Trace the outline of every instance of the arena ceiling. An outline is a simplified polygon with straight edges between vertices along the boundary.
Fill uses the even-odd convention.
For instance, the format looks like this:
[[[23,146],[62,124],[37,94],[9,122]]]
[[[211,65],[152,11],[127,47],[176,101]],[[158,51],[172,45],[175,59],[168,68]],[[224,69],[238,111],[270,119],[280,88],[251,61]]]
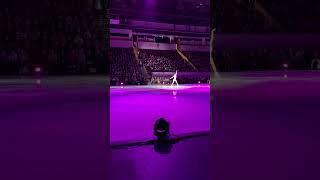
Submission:
[[[210,0],[111,0],[111,12],[112,16],[119,16],[121,15],[129,19],[142,20],[157,22],[161,22],[181,24],[200,25],[205,26],[209,26],[210,22]]]

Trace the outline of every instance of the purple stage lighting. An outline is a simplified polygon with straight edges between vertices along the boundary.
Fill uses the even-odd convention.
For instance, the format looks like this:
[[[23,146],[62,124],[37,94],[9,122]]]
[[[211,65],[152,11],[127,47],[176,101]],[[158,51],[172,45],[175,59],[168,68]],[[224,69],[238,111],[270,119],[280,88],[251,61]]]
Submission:
[[[113,104],[110,108],[110,128],[111,144],[121,142],[133,142],[143,140],[153,139],[154,137],[152,126],[153,126],[156,120],[162,117],[170,121],[170,128],[174,134],[179,135],[196,133],[210,130],[210,86],[203,86],[196,84],[189,85],[183,85],[171,87],[170,85],[163,87],[162,85],[158,86],[151,86],[147,85],[143,86],[125,86],[111,87],[110,96],[110,104]]]

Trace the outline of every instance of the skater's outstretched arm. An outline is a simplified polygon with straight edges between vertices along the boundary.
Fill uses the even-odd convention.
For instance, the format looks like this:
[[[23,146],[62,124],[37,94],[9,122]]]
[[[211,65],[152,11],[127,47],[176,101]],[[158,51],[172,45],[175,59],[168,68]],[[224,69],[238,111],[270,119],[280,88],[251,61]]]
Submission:
[[[170,79],[173,79],[177,74],[177,69],[175,73]]]

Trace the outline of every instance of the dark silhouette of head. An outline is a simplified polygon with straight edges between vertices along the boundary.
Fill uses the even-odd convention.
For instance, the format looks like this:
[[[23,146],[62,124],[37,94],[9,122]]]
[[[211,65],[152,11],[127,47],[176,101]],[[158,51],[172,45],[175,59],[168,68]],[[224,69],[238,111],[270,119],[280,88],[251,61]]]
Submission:
[[[170,123],[163,118],[161,118],[157,120],[156,121],[154,125],[154,135],[157,136],[158,140],[163,140],[169,138],[170,130]]]

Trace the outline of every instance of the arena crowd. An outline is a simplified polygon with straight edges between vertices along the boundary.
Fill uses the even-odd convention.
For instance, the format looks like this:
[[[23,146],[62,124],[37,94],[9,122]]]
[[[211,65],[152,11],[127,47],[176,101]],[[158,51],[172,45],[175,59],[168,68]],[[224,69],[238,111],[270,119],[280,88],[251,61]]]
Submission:
[[[90,73],[105,73],[107,70],[107,57],[105,52],[101,43],[101,37],[97,36],[98,27],[97,14],[97,10],[93,7],[82,8],[79,1],[61,1],[38,1],[27,6],[15,7],[6,6],[0,7],[1,40],[0,41],[0,73],[9,75],[28,74],[32,73],[35,67],[41,67],[46,74],[64,74],[77,73],[81,74]]]
[[[201,52],[187,52],[185,53],[188,57],[192,63],[197,69],[193,69],[191,65],[187,62],[174,50],[170,51],[156,50],[144,50],[140,49],[139,54],[138,60],[135,58],[133,49],[117,48],[111,48],[112,55],[111,62],[111,76],[112,84],[118,84],[122,82],[128,84],[144,84],[152,82],[152,83],[159,84],[168,83],[168,77],[151,77],[152,72],[174,72],[177,70],[180,72],[210,72],[209,53]],[[192,78],[180,78],[181,82],[197,82],[200,80],[206,83],[206,79]],[[147,70],[147,74],[142,73],[144,68]]]

